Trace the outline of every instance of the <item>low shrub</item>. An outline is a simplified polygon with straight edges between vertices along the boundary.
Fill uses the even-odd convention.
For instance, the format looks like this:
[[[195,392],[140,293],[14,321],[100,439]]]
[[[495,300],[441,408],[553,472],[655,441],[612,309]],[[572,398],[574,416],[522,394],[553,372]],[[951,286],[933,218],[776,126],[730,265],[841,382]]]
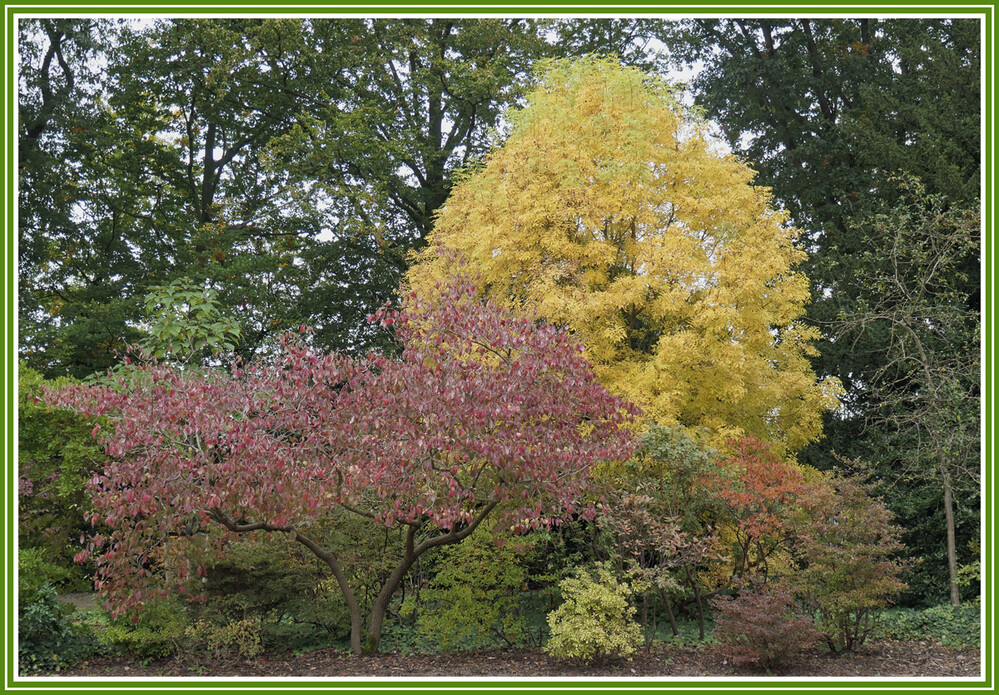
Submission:
[[[802,652],[818,644],[822,635],[816,628],[812,619],[804,614],[797,605],[793,591],[785,584],[755,582],[747,585],[736,597],[717,597],[711,601],[716,612],[714,637],[721,644],[726,656],[738,665],[750,664],[769,671],[782,667]]]
[[[215,663],[250,659],[257,656],[263,651],[259,620],[244,619],[219,625],[203,620],[199,620],[185,630],[186,648],[202,657]]]
[[[809,602],[817,617],[817,625],[825,635],[827,644],[832,651],[850,651],[861,645],[877,631],[881,614],[891,603],[891,598],[907,588],[901,577],[911,563],[898,557],[904,547],[900,541],[902,530],[894,522],[892,513],[881,499],[872,496],[873,485],[862,465],[853,462],[853,469],[831,475],[826,474],[810,486],[798,501],[804,515],[794,549],[803,568],[794,574],[796,585]]]
[[[215,558],[207,564],[204,588],[209,600],[208,606],[231,621],[256,618],[263,622],[279,622],[287,616],[316,625],[328,631],[349,631],[349,614],[336,586],[328,581],[328,569],[305,557],[281,538],[263,536],[234,542],[228,547],[225,555]]]
[[[605,565],[598,565],[594,571],[578,570],[573,577],[566,578],[559,583],[564,601],[557,609],[549,614],[550,637],[545,650],[557,659],[590,662],[597,659],[626,657],[634,653],[643,640],[642,627],[633,619],[637,609],[629,602],[636,589],[627,583],[619,581]]]
[[[145,662],[171,656],[181,648],[187,627],[186,616],[186,607],[179,599],[168,599],[149,603],[134,618],[128,614],[123,614],[115,618],[109,619],[107,625],[100,635],[101,640],[118,650]]]
[[[893,609],[884,613],[881,628],[881,634],[884,638],[903,641],[917,641],[930,640],[943,646],[958,648],[976,648],[980,645],[981,629],[981,610],[979,604],[963,604],[959,606],[945,604],[925,609]]]
[[[81,534],[94,532],[93,527],[84,518],[84,512],[90,508],[90,498],[85,485],[101,467],[105,458],[102,449],[91,433],[96,422],[68,409],[50,406],[41,397],[43,389],[50,387],[58,388],[71,382],[63,378],[49,381],[22,363],[18,375],[18,553],[37,552],[50,567],[58,567],[63,571],[50,582],[59,590],[87,591],[92,583],[92,563],[75,563],[74,556],[81,549],[77,540]]]
[[[419,591],[420,609],[414,600],[407,601],[403,608],[404,615],[419,611],[416,625],[421,635],[443,651],[516,645],[523,640],[526,624],[519,600],[521,592],[527,588],[528,572],[520,561],[524,548],[515,540],[484,533],[472,536],[461,543],[444,550],[439,570],[426,589]]]
[[[61,603],[54,588],[47,584],[31,592],[20,591],[18,631],[19,637],[18,664],[20,673],[45,672],[56,672],[73,665],[99,652],[101,648],[91,630],[84,625],[72,622],[70,616],[73,610],[71,606]]]

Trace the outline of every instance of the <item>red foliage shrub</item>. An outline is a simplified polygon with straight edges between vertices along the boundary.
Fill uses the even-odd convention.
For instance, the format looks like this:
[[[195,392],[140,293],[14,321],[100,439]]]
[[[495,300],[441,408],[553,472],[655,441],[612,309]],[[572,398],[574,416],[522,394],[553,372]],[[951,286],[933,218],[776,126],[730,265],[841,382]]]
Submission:
[[[718,597],[712,600],[712,606],[717,610],[715,636],[723,646],[727,657],[737,664],[752,664],[768,670],[778,668],[788,663],[794,656],[815,645],[821,637],[812,620],[801,612],[796,605],[794,593],[787,584],[755,582],[746,585],[737,597]]]
[[[791,513],[808,487],[800,468],[793,463],[778,457],[767,443],[749,437],[729,442],[733,453],[716,461],[716,469],[705,476],[701,484],[723,504],[723,510],[717,521],[718,526],[727,528],[734,539],[732,577],[737,578],[752,573],[766,573],[768,558],[780,548],[786,548],[790,539],[797,533]]]
[[[430,548],[460,542],[492,514],[498,523],[519,528],[552,524],[574,511],[593,517],[593,508],[576,509],[594,462],[627,459],[634,447],[631,427],[638,409],[607,392],[596,378],[579,345],[561,331],[476,300],[471,284],[457,280],[428,301],[409,294],[398,311],[382,310],[371,319],[393,327],[404,350],[396,359],[377,354],[356,359],[314,351],[305,339],[286,339],[278,356],[237,366],[229,373],[180,369],[152,361],[110,376],[104,384],[67,388],[47,395],[54,402],[89,415],[104,415],[114,427],[100,438],[109,460],[89,484],[95,510],[88,518],[111,529],[110,537],[95,536],[79,557],[95,556],[99,591],[116,613],[141,607],[153,591],[199,589],[206,558],[215,557],[235,535],[275,532],[305,547],[328,566],[351,610],[352,648],[361,652],[361,606],[349,583],[340,548],[325,548],[313,529],[334,511],[351,514],[374,527],[399,527],[405,535],[405,552],[375,598],[365,650],[375,650],[389,598],[417,559]],[[169,578],[156,562],[168,539],[183,539],[188,548],[173,563]]]

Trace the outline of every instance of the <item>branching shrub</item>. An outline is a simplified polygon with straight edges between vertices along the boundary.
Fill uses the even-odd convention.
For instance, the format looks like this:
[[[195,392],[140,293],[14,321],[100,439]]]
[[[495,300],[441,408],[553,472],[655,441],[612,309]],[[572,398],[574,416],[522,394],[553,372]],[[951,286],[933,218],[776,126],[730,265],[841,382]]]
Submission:
[[[633,587],[626,583],[619,582],[606,566],[598,565],[595,571],[577,570],[576,575],[560,582],[564,603],[547,617],[551,632],[546,651],[557,659],[587,662],[604,658],[626,657],[634,653],[643,640],[641,627],[633,618],[636,611],[629,600],[634,591]]]
[[[862,474],[840,474],[812,484],[798,502],[806,517],[795,548],[803,569],[796,573],[795,580],[818,615],[818,625],[825,635],[828,646],[834,651],[849,651],[864,643],[877,628],[879,615],[893,597],[906,587],[900,576],[908,564],[896,557],[903,546],[900,540],[902,530],[894,524],[892,514],[881,500],[871,496],[871,485]]]
[[[459,545],[446,549],[441,569],[431,582],[429,588],[419,593],[423,607],[416,624],[420,633],[435,642],[439,649],[446,651],[516,644],[525,631],[526,624],[519,602],[520,593],[527,588],[528,572],[519,561],[524,549],[520,543],[487,534],[469,537]],[[412,601],[403,610],[415,610]]]
[[[722,644],[726,654],[735,664],[751,664],[769,671],[783,666],[803,651],[815,645],[821,638],[821,634],[816,628],[812,619],[802,613],[789,586],[783,583],[771,583],[753,582],[735,597],[717,597],[711,601],[716,613],[715,638]]]
[[[717,453],[702,440],[679,427],[669,428],[653,424],[642,438],[642,445],[638,454],[624,461],[606,464],[598,471],[604,502],[598,523],[610,542],[608,556],[639,571],[648,591],[643,597],[642,622],[648,634],[648,607],[662,601],[674,637],[680,635],[673,602],[677,598],[696,609],[700,638],[705,639],[705,605],[701,598],[704,587],[703,580],[709,568],[720,571],[728,556],[716,531],[718,520],[724,515],[725,503],[714,488],[705,484],[705,479],[720,480],[726,475],[716,464]]]

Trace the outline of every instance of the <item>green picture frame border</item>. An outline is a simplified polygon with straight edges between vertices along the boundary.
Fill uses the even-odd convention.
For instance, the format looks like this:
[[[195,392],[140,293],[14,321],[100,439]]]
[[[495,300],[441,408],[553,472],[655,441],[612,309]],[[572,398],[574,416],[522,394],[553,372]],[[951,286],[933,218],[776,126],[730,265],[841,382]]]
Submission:
[[[588,3],[402,3],[398,2],[338,4],[301,2],[289,7],[255,0],[244,0],[235,12],[233,6],[179,1],[145,5],[134,3],[29,3],[5,5],[5,181],[6,191],[4,261],[4,335],[7,351],[4,363],[5,491],[4,499],[5,627],[4,689],[43,692],[79,690],[238,690],[435,691],[466,690],[487,691],[624,690],[635,691],[668,690],[721,691],[741,690],[942,691],[995,689],[993,571],[994,567],[993,502],[993,381],[993,281],[992,246],[994,179],[994,74],[995,4],[946,5],[893,2],[841,5],[802,2],[774,5],[631,2],[627,5]],[[975,16],[983,21],[983,255],[983,428],[982,523],[983,609],[982,677],[977,679],[903,678],[834,679],[814,678],[654,678],[570,679],[489,678],[448,680],[419,678],[375,679],[281,679],[183,678],[137,679],[17,677],[15,581],[16,560],[17,382],[17,346],[16,305],[17,277],[16,198],[17,172],[16,147],[16,24],[19,17],[65,15],[175,16],[180,15],[324,15],[357,16],[441,15],[500,16],[512,13],[618,17],[630,15],[683,16],[769,15],[776,16],[820,15],[825,16]]]

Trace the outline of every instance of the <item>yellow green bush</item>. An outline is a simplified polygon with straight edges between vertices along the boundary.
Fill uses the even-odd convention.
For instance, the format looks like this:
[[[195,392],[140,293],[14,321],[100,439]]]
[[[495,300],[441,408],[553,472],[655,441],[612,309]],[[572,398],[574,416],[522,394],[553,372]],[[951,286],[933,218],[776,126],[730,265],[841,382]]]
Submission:
[[[626,657],[634,653],[643,640],[641,627],[634,619],[636,610],[629,600],[637,587],[618,580],[606,566],[600,564],[592,571],[582,569],[558,583],[565,602],[547,617],[551,633],[545,650],[557,659],[590,662],[598,659]]]
[[[186,637],[202,656],[214,662],[249,659],[258,656],[263,650],[261,642],[261,630],[259,621],[248,619],[230,621],[223,625],[217,625],[200,619],[184,631]]]

